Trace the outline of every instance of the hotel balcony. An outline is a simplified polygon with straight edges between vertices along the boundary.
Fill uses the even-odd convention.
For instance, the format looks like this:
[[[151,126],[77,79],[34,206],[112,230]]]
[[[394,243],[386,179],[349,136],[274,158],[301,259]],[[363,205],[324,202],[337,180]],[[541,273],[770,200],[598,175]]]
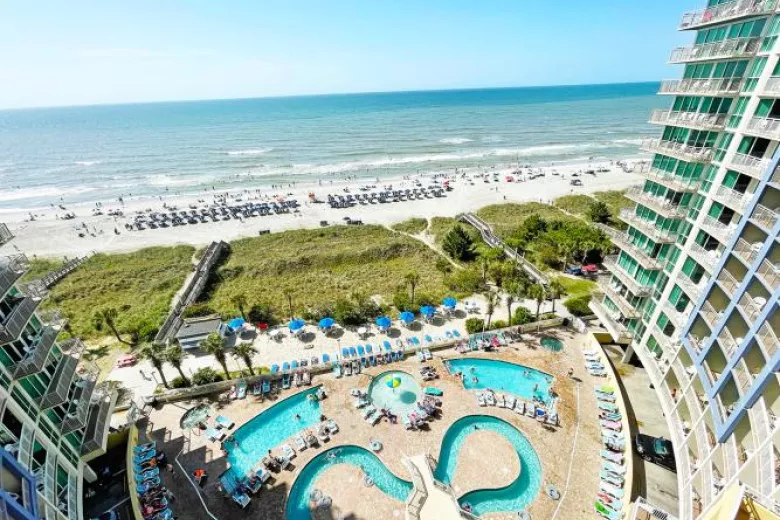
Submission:
[[[0,258],[0,298],[2,298],[18,280],[22,277],[29,267],[29,262],[27,258],[24,254],[15,254],[17,255],[8,256]]]
[[[722,185],[711,193],[712,198],[721,203],[724,204],[738,212],[743,213],[748,204],[752,200],[754,193],[742,193]]]
[[[661,95],[687,95],[691,94],[695,95],[716,96],[724,97],[731,96],[738,96],[741,90],[743,81],[741,78],[709,78],[705,79],[682,79],[666,80],[662,81],[659,93]]]
[[[764,284],[768,292],[771,292],[780,286],[780,264],[773,264],[767,259],[763,259],[757,271],[757,276]]]
[[[703,44],[677,48],[673,50],[669,59],[669,64],[682,64],[701,61],[728,59],[748,58],[753,56],[759,50],[761,38],[747,38],[745,39],[731,39],[715,43]]]
[[[724,326],[719,334],[717,338],[718,343],[724,352],[727,358],[731,357],[736,351],[739,346],[739,342],[744,338],[739,338],[739,341],[735,339],[729,330],[727,326]]]
[[[611,273],[619,279],[622,283],[628,287],[631,292],[640,297],[646,297],[650,296],[653,290],[652,286],[641,285],[638,281],[620,267],[617,264],[617,255],[611,255],[603,259],[603,265],[609,269]]]
[[[780,140],[780,120],[769,118],[753,117],[748,123],[745,130],[745,133],[774,140]]]
[[[771,158],[759,158],[744,154],[736,153],[729,164],[729,168],[752,177],[756,179],[760,179],[763,173],[769,166],[771,162]]]
[[[116,392],[107,387],[102,387],[96,391],[91,403],[87,427],[81,451],[82,456],[90,455],[94,452],[105,452],[107,441],[111,411],[116,401]]]
[[[71,384],[76,373],[78,363],[85,346],[78,338],[59,344],[66,352],[58,364],[54,374],[45,393],[38,399],[38,403],[41,409],[47,409],[62,404],[66,402]]]
[[[733,277],[728,270],[724,268],[718,274],[716,280],[725,293],[730,299],[734,297],[739,286],[740,282]]]
[[[711,160],[713,151],[711,147],[698,147],[670,141],[663,140],[659,138],[652,138],[643,140],[641,148],[649,153],[658,153],[685,161],[692,162],[706,162]]]
[[[703,130],[723,130],[727,118],[726,114],[714,114],[657,109],[651,113],[649,122],[655,124],[668,125]]]
[[[727,225],[710,216],[706,216],[701,223],[701,228],[724,245],[728,244],[732,234],[736,230],[736,225]]]
[[[42,299],[31,296],[24,296],[2,323],[0,323],[0,344],[8,343],[18,338],[29,321]]]
[[[760,204],[757,204],[750,218],[768,233],[771,233],[777,223],[779,217],[778,213]]]
[[[629,209],[623,209],[620,213],[620,219],[637,229],[657,243],[675,243],[679,232],[674,232],[667,230],[663,230],[657,227],[651,222],[642,218]]]
[[[688,316],[679,311],[669,302],[665,301],[662,306],[662,310],[667,317],[672,321],[679,331],[686,322]]]
[[[13,372],[13,377],[17,379],[31,375],[38,372],[42,369],[59,333],[61,329],[49,326],[45,326],[41,331],[30,348],[26,356],[18,363]]]
[[[700,179],[686,179],[660,169],[653,167],[652,163],[646,162],[642,162],[634,169],[634,173],[637,173],[652,181],[662,185],[672,190],[679,192],[693,192],[697,191],[700,183]]]
[[[76,384],[80,390],[78,397],[74,399],[62,425],[62,434],[66,434],[86,426],[89,407],[99,373],[98,367],[94,365],[89,365],[91,366],[80,375],[81,379]]]
[[[672,202],[664,196],[654,196],[648,192],[643,191],[641,187],[634,186],[625,191],[625,196],[631,200],[649,208],[662,215],[669,218],[684,218],[687,214],[687,208],[680,207],[680,205]]]
[[[603,295],[597,293],[593,297],[589,305],[591,309],[604,327],[608,330],[614,341],[620,343],[625,343],[630,341],[632,337],[632,333],[626,329],[626,327],[618,321],[621,317],[619,313],[612,311],[605,306],[603,302]]]
[[[598,226],[610,239],[614,244],[638,261],[644,267],[653,270],[661,270],[663,266],[662,262],[657,259],[652,257],[640,248],[632,243],[629,236],[625,233],[610,227],[599,223]]]
[[[703,277],[698,284],[694,283],[693,280],[682,274],[674,281],[689,295],[687,296],[693,301],[697,300],[703,289],[706,285],[707,281],[706,277]]]
[[[598,284],[599,287],[603,292],[618,308],[623,316],[630,319],[640,317],[639,311],[628,301],[627,297],[619,293],[617,289],[611,285],[611,283],[601,279]]]
[[[780,167],[776,168],[771,177],[769,181],[772,184],[779,188],[780,188]]]
[[[746,319],[749,324],[753,323],[758,319],[763,307],[767,303],[764,301],[760,301],[752,297],[745,291],[737,303],[738,308],[742,311]]]
[[[720,318],[721,314],[716,311],[710,303],[709,301],[704,301],[700,309],[700,313],[711,330],[714,329]]]
[[[772,14],[777,4],[776,0],[734,0],[736,1],[726,2],[719,5],[714,5],[703,9],[685,13],[679,28],[681,30],[700,29],[707,26],[727,22],[732,22],[742,18]]]
[[[760,250],[764,243],[758,242],[752,245],[742,238],[739,238],[736,243],[733,249],[734,254],[745,264],[750,267],[756,259]]]
[[[721,256],[722,252],[717,249],[711,250],[707,250],[695,242],[692,242],[689,247],[688,254],[692,257],[703,267],[709,271],[711,271],[714,265],[717,263]]]

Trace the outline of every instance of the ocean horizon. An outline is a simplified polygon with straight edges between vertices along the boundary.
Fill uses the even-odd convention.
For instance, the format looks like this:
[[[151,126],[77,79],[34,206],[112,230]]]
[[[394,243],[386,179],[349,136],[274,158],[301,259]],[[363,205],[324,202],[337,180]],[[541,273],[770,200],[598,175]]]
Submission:
[[[0,211],[43,208],[55,203],[85,203],[171,194],[195,194],[210,190],[248,189],[350,178],[371,180],[423,173],[444,173],[464,169],[621,159],[638,156],[641,139],[658,134],[647,121],[651,110],[667,104],[657,94],[659,82],[343,94],[18,109],[0,111]]]

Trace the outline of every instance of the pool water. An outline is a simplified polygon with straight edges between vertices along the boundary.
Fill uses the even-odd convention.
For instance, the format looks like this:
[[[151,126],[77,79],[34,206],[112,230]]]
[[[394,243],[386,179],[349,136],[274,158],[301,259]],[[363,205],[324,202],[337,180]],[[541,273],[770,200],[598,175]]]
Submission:
[[[462,372],[464,376],[463,384],[466,389],[484,389],[489,388],[495,391],[510,393],[522,399],[530,401],[536,398],[546,403],[550,401],[549,390],[553,381],[553,376],[528,367],[498,360],[465,358],[450,360],[446,362],[450,373]],[[473,381],[476,376],[477,382]]]
[[[373,405],[378,408],[387,408],[396,414],[406,415],[415,410],[417,402],[420,398],[422,391],[420,386],[416,381],[412,375],[402,371],[389,371],[378,375],[373,379],[368,391],[371,400]],[[401,381],[400,386],[392,388],[387,385],[393,378],[397,378]]]
[[[525,436],[516,428],[507,422],[493,416],[473,415],[461,418],[448,429],[443,439],[438,464],[433,476],[441,482],[451,485],[457,468],[458,456],[466,438],[479,430],[489,430],[500,434],[509,441],[517,453],[520,463],[520,474],[513,482],[504,488],[496,489],[475,490],[457,498],[460,504],[470,503],[476,516],[489,513],[523,510],[533,501],[541,488],[542,478],[541,463],[533,447]]]
[[[544,336],[540,341],[542,347],[550,351],[555,352],[561,352],[564,346],[562,341],[556,338],[548,336]]]
[[[360,468],[374,480],[374,485],[387,495],[400,502],[404,502],[412,489],[411,482],[398,478],[382,463],[378,457],[366,449],[356,446],[349,445],[330,449],[316,456],[303,468],[293,484],[286,506],[286,520],[310,520],[309,498],[317,480],[327,469],[339,464],[348,464]],[[349,484],[354,487],[354,493],[357,500],[361,496],[364,485],[362,481]],[[327,494],[327,489],[323,491]]]
[[[257,465],[270,449],[274,449],[302,430],[318,423],[321,415],[320,406],[318,401],[308,399],[308,395],[315,393],[319,387],[314,387],[283,400],[264,411],[260,413],[233,433],[233,437],[238,441],[238,448],[232,443],[226,443],[225,448],[228,453],[227,458],[231,465],[232,470],[239,476],[244,476]],[[301,419],[295,419],[296,413]]]

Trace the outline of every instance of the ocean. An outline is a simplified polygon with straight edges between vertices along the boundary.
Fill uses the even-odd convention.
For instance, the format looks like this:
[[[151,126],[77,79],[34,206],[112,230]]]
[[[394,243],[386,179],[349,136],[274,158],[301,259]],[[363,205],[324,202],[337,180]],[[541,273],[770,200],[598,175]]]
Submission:
[[[625,84],[360,94],[33,109],[0,111],[0,211],[42,208],[54,203],[85,203],[171,194],[195,194],[208,190],[229,190],[352,177],[373,179],[468,168],[584,161],[589,158],[614,159],[638,156],[641,139],[659,134],[647,121],[651,110],[665,105],[664,99],[657,96],[658,83]]]

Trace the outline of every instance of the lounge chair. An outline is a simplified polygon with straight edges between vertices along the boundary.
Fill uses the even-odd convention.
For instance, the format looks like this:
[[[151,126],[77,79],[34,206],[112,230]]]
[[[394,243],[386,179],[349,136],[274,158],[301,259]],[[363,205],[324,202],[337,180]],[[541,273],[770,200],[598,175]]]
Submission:
[[[347,362],[346,362],[343,367],[344,373],[347,376],[351,376],[352,374],[352,367],[351,363]]]
[[[506,399],[505,395],[501,394],[497,396],[497,406],[500,408],[506,408]]]
[[[614,395],[610,394],[602,394],[598,392],[596,392],[596,394],[597,400],[607,402],[612,402],[612,403],[616,402],[616,398]]]
[[[307,430],[304,433],[304,439],[308,447],[315,447],[318,443],[318,439],[311,431]]]
[[[603,470],[599,472],[599,476],[603,481],[607,482],[616,486],[622,487],[624,484],[624,477],[613,474],[607,471]]]
[[[426,361],[429,360],[431,360],[433,356],[432,355],[429,349],[423,349],[423,353]]]
[[[505,408],[510,409],[514,409],[516,401],[516,397],[510,395],[509,396],[505,396]]]
[[[233,428],[235,423],[227,417],[219,415],[215,418],[215,422],[217,426],[222,428],[229,429]]]
[[[374,425],[381,419],[382,415],[381,413],[377,412],[374,413],[365,418],[366,422],[367,422],[372,425]]]
[[[618,408],[615,404],[602,402],[598,402],[598,408],[605,411],[612,413],[618,412]]]
[[[247,383],[243,380],[238,382],[237,387],[237,398],[240,399],[244,399],[246,398],[247,390]]]
[[[304,450],[308,447],[303,437],[299,434],[295,436],[294,440],[296,444],[298,451],[302,451]]]
[[[152,449],[146,451],[139,454],[134,455],[133,460],[133,464],[141,464],[150,460],[156,456],[156,449]]]
[[[252,501],[247,494],[241,492],[235,491],[231,496],[232,500],[238,504],[243,509]]]
[[[495,396],[494,394],[490,392],[486,392],[486,404],[489,406],[496,406],[496,401]]]
[[[339,430],[338,424],[333,420],[331,419],[326,422],[326,423],[327,428],[331,435],[332,434],[337,433]]]
[[[258,396],[262,395],[262,386],[260,382],[258,381],[253,384],[252,389],[252,395],[254,396]]]
[[[135,475],[136,482],[139,483],[152,479],[159,476],[159,468],[155,467],[147,470],[141,473]]]
[[[611,421],[600,419],[600,425],[604,428],[618,432],[622,431],[622,423],[617,421]]]
[[[617,475],[625,475],[627,470],[625,466],[606,461],[602,461],[602,468],[608,471]]]
[[[517,414],[522,415],[525,413],[525,402],[521,401],[522,400],[517,400],[514,406],[514,409]]]
[[[415,428],[414,425],[408,416],[402,416],[401,420],[407,430],[412,430]]]
[[[329,436],[328,429],[321,424],[319,428],[317,430],[317,435],[316,433],[317,438],[320,442],[324,442],[328,441],[330,437]]]
[[[606,493],[602,492],[597,494],[597,499],[602,501],[603,504],[612,509],[618,511],[622,510],[624,504],[623,500],[616,499],[612,497]],[[640,511],[635,520],[650,520],[650,516],[648,512],[646,517],[642,517],[642,512]]]
[[[477,395],[478,405],[482,407],[485,407],[487,404],[487,402],[483,393],[478,393]]]
[[[602,411],[599,415],[599,419],[604,419],[610,421],[621,421],[622,419],[622,414],[618,413],[614,413]]]
[[[606,482],[601,481],[600,484],[600,490],[604,492],[617,499],[622,499],[625,493],[624,490]]]
[[[461,335],[458,330],[454,329],[451,331],[455,338],[460,338],[461,336]]]
[[[605,505],[600,501],[595,501],[594,508],[597,513],[608,520],[619,520],[623,518],[623,513],[619,511],[616,511],[610,508]]]
[[[140,445],[134,447],[134,452],[136,455],[150,450],[154,450],[156,447],[156,443],[157,442],[153,441],[148,443]]]
[[[425,356],[422,351],[417,351],[416,356],[418,360],[418,361],[423,362],[425,361]]]
[[[265,394],[270,394],[271,390],[271,384],[269,380],[263,380],[262,383],[262,393]]]
[[[208,427],[205,431],[206,438],[212,441],[220,441],[225,438],[226,435],[224,431],[213,427]]]
[[[287,468],[290,464],[290,460],[288,458],[281,456],[283,457],[276,457],[275,459],[277,463],[279,466],[280,470],[283,470]]]
[[[601,457],[606,460],[613,463],[622,465],[624,461],[624,457],[623,454],[608,450],[601,450],[600,453]]]
[[[295,372],[293,376],[293,383],[295,387],[300,387],[302,384],[301,375],[299,372]]]
[[[284,457],[290,460],[294,459],[296,457],[296,453],[294,449],[288,444],[284,444],[280,447],[283,457]]]
[[[368,406],[362,413],[363,418],[365,419],[372,414],[376,412],[376,408],[372,406]]]
[[[286,373],[282,375],[282,388],[285,389],[290,389],[291,385],[290,379],[290,375]]]

